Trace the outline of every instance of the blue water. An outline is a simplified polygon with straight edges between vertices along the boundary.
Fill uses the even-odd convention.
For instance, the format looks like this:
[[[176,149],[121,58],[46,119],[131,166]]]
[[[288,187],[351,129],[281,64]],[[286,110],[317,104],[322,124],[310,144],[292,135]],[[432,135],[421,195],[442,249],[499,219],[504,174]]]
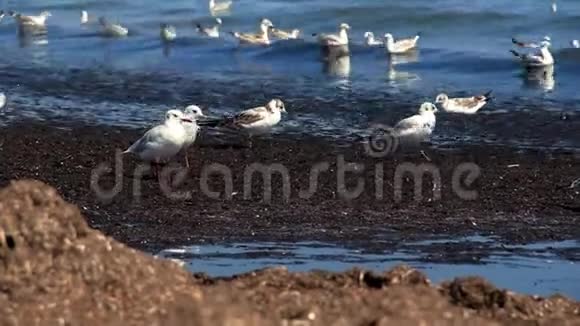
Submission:
[[[213,19],[205,1],[169,1],[133,0],[117,1],[57,0],[0,0],[0,8],[28,13],[51,10],[47,36],[28,38],[18,37],[13,19],[6,17],[0,24],[0,90],[9,94],[11,101],[1,123],[22,119],[70,119],[134,127],[148,126],[162,118],[163,112],[175,104],[200,103],[210,114],[227,114],[259,104],[274,96],[282,97],[287,102],[290,113],[276,131],[280,133],[303,133],[335,137],[346,137],[363,134],[371,123],[391,124],[415,112],[422,101],[431,100],[442,91],[458,96],[493,89],[497,99],[474,118],[440,114],[434,143],[499,143],[517,146],[580,148],[579,92],[576,77],[580,71],[580,50],[568,49],[569,40],[580,37],[580,1],[558,0],[558,13],[552,13],[549,1],[523,0],[517,2],[502,0],[424,0],[390,1],[380,0],[342,1],[236,0],[231,11],[223,15],[223,31],[254,31],[259,17],[269,17],[280,29],[302,28],[304,40],[277,43],[265,48],[239,48],[229,35],[217,40],[200,37],[193,28],[193,22],[211,23]],[[512,35],[533,40],[551,35],[557,65],[552,78],[525,73],[508,52]],[[420,51],[414,58],[388,58],[383,49],[363,47],[362,34],[368,30],[380,35],[388,31],[397,36],[409,36],[421,30]],[[310,35],[315,32],[334,31],[341,21],[351,24],[351,56],[329,65],[321,61],[319,48]],[[102,15],[122,22],[130,28],[130,36],[124,39],[106,39],[99,36],[95,24],[79,25],[80,9],[87,9],[93,20]],[[165,47],[158,38],[160,22],[176,25],[179,36],[174,44]]]
[[[429,278],[436,283],[458,277],[478,275],[486,278],[499,287],[527,294],[549,295],[560,293],[576,299],[580,299],[580,278],[578,261],[568,260],[557,255],[553,250],[577,248],[579,244],[573,240],[553,243],[539,243],[522,246],[500,246],[490,238],[473,237],[462,239],[450,240],[424,241],[415,243],[401,244],[401,249],[394,251],[336,246],[332,244],[317,242],[287,243],[237,243],[218,245],[204,245],[164,250],[157,255],[162,257],[174,259],[184,262],[186,267],[193,272],[203,272],[213,276],[229,276],[267,267],[283,265],[291,271],[327,270],[340,272],[356,267],[382,272],[399,264],[406,264],[425,272]],[[433,261],[425,252],[431,244],[452,244],[460,241],[482,245],[475,254],[483,254],[483,258],[468,262],[469,255],[464,255],[466,259],[454,263],[449,261],[439,262]]]

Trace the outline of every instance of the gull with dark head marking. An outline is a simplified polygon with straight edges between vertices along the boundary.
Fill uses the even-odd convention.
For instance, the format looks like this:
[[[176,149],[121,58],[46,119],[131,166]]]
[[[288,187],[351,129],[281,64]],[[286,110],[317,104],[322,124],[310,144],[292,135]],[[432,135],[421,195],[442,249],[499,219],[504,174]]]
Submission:
[[[433,104],[429,102],[424,102],[421,106],[417,114],[399,121],[394,128],[394,133],[399,139],[416,143],[428,140],[435,129],[436,122],[435,113],[438,112],[437,107]]]
[[[18,23],[19,27],[24,28],[43,28],[46,26],[46,22],[47,18],[52,16],[49,11],[42,11],[39,15],[35,16],[31,15],[23,15],[20,13],[16,13],[13,11],[8,12]]]
[[[368,46],[384,46],[384,42],[382,40],[376,39],[373,32],[368,31],[364,33],[365,43]]]
[[[421,33],[417,33],[414,37],[403,38],[395,40],[392,34],[388,33],[384,35],[385,41],[385,46],[388,53],[393,54],[400,54],[408,52],[416,49],[418,45],[418,41],[420,37]]]
[[[142,160],[151,163],[156,173],[158,165],[167,161],[174,157],[182,148],[187,139],[187,132],[183,122],[190,122],[191,120],[184,116],[183,112],[179,110],[169,110],[166,114],[164,123],[154,127],[148,131],[138,140],[123,153],[132,153],[136,155]]]
[[[351,27],[345,23],[341,23],[339,26],[339,34],[324,34],[326,33],[318,34],[313,34],[313,36],[317,36],[318,42],[323,46],[345,46],[349,44],[348,31]]]
[[[277,38],[281,40],[285,40],[296,39],[298,38],[300,34],[300,30],[298,29],[294,29],[290,31],[285,31],[280,29],[272,28],[271,31],[272,35]]]
[[[184,110],[184,117],[189,120],[182,122],[186,132],[186,140],[184,141],[183,148],[185,159],[186,166],[189,168],[188,153],[188,148],[195,142],[199,130],[199,126],[197,123],[197,119],[204,116],[201,108],[196,105],[188,105]]]
[[[484,106],[492,99],[491,95],[492,91],[491,90],[481,95],[463,98],[449,98],[447,94],[443,93],[437,95],[435,103],[440,104],[446,112],[469,114],[474,114]]]
[[[548,40],[544,40],[538,44],[532,43],[525,43],[521,42],[515,43],[519,46],[536,48],[539,47],[539,51],[530,54],[526,54],[520,53],[514,50],[510,50],[511,53],[520,60],[521,63],[526,67],[543,67],[555,64],[554,63],[554,59],[552,55],[549,50],[551,44]]]
[[[203,26],[199,23],[196,24],[197,28],[197,31],[201,34],[208,37],[215,38],[219,38],[220,34],[219,32],[219,28],[222,24],[222,22],[221,18],[215,18],[216,24],[210,27],[210,26],[203,27],[205,26]]]
[[[264,18],[260,20],[259,31],[256,33],[247,33],[231,32],[232,35],[239,40],[240,44],[268,45],[270,44],[270,40],[268,35],[269,31],[273,26],[272,22],[268,18]]]
[[[167,24],[163,22],[160,26],[160,35],[161,39],[165,42],[170,42],[176,39],[177,35],[176,28],[173,26]]]
[[[102,28],[102,33],[104,36],[111,37],[123,37],[128,35],[129,29],[117,23],[112,23],[108,21],[105,17],[100,17],[99,22]]]

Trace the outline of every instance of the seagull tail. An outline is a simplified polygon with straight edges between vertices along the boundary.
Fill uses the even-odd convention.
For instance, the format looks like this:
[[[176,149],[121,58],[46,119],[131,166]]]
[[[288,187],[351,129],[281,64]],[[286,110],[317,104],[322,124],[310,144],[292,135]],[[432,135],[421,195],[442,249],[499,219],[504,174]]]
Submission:
[[[417,40],[422,36],[422,32],[420,31],[416,33],[415,40]]]
[[[232,120],[228,118],[204,118],[206,119],[201,119],[197,121],[198,126],[211,127],[220,127],[226,124],[227,121]]]
[[[11,9],[8,13],[9,16],[13,17],[17,17],[18,15],[19,14],[13,11]]]
[[[230,34],[237,38],[241,35],[237,32],[230,31],[229,34]]]
[[[515,56],[519,58],[521,58],[521,54],[520,54],[514,50],[510,50],[511,53]]]
[[[202,30],[202,25],[199,23],[195,23],[197,30],[200,31]]]
[[[512,43],[520,47],[524,47],[527,45],[523,42],[519,41],[514,38],[512,38]]]
[[[311,35],[314,37],[318,36],[318,33],[312,33]]]
[[[484,94],[482,95],[484,96],[486,101],[490,101],[494,99],[494,97],[492,95],[493,90],[490,90],[488,91]]]

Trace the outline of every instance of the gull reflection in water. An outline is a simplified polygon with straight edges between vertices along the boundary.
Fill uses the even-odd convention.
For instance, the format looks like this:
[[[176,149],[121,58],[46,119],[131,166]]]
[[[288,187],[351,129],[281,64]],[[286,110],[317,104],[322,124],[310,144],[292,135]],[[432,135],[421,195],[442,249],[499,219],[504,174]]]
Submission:
[[[390,54],[388,58],[389,62],[389,64],[394,65],[406,64],[418,62],[419,60],[419,51],[416,49],[403,54]]]
[[[404,84],[410,84],[415,81],[420,80],[420,78],[417,74],[396,69],[396,65],[417,62],[419,59],[417,51],[413,51],[406,54],[391,55],[388,57],[388,61],[387,80],[390,85],[394,86],[398,86]]]
[[[18,30],[18,40],[20,48],[27,49],[27,51],[30,55],[30,59],[32,63],[39,64],[49,64],[47,47],[48,43],[47,32],[45,28],[35,28],[19,27]]]
[[[554,69],[554,65],[550,65],[548,66],[540,67],[526,68],[524,75],[524,86],[531,88],[539,88],[545,91],[552,91],[555,86]]]
[[[348,46],[335,46],[331,47],[322,47],[323,67],[323,72],[331,76],[346,78],[350,76],[351,67],[350,62],[350,55],[349,51]]]

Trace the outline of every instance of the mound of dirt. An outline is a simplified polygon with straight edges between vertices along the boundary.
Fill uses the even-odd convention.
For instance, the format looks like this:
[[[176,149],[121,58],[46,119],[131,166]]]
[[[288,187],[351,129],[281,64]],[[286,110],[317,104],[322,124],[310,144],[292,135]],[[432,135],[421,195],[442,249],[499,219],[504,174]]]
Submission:
[[[580,304],[560,296],[546,299],[520,295],[496,288],[481,278],[465,278],[433,286],[422,273],[404,266],[380,274],[359,270],[337,273],[319,271],[306,273],[290,273],[284,268],[271,268],[229,278],[213,278],[200,274],[192,275],[173,262],[157,259],[129,248],[89,227],[76,207],[65,202],[53,188],[36,181],[19,181],[0,191],[0,325],[339,325],[382,325],[395,324],[436,325],[463,324],[478,325],[521,324],[532,321],[538,324],[580,324]]]

